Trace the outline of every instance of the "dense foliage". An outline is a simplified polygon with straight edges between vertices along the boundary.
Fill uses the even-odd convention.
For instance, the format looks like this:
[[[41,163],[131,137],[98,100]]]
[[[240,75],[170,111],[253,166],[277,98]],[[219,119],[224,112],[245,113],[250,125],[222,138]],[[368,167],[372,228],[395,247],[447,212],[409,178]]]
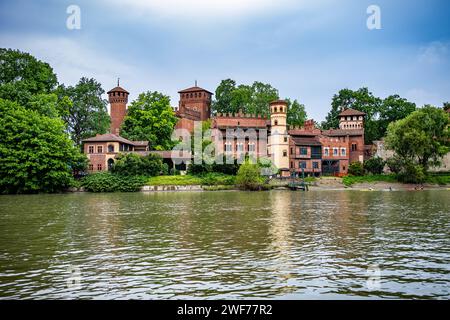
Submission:
[[[249,161],[247,161],[241,165],[236,176],[235,184],[241,189],[246,190],[260,190],[265,188],[265,180],[261,173],[261,169],[258,164],[254,164]]]
[[[307,114],[305,110],[305,105],[301,104],[296,100],[295,99],[292,103],[289,98],[285,100],[288,102],[287,123],[288,125],[297,126],[303,126],[305,121],[307,120]]]
[[[47,63],[38,60],[29,54],[15,50],[0,48],[0,98],[17,102],[23,106],[27,106],[33,96],[40,94],[50,94],[57,84],[57,78],[52,69]]]
[[[339,128],[339,123],[338,114],[345,108],[350,108],[361,111],[366,113],[365,130],[365,140],[366,144],[371,144],[374,140],[378,140],[385,136],[388,124],[393,121],[402,119],[412,113],[416,108],[415,104],[410,102],[396,95],[390,96],[383,100],[375,96],[366,88],[361,88],[356,91],[348,89],[341,89],[338,94],[334,95],[332,101],[332,107],[325,120],[320,126],[324,129]]]
[[[360,176],[364,175],[364,168],[363,163],[357,161],[351,163],[348,168],[348,174],[351,175],[356,176]]]
[[[66,124],[69,133],[76,145],[80,146],[82,139],[94,136],[97,134],[103,134],[108,131],[110,124],[110,118],[107,109],[107,101],[101,98],[105,91],[101,88],[101,84],[94,79],[83,78],[74,86],[67,86],[61,85],[57,88],[56,92],[59,98],[60,103],[59,107],[62,118]]]
[[[388,161],[388,166],[392,167],[393,171],[398,173],[400,180],[407,182],[423,182],[430,166],[435,166],[440,164],[442,157],[450,151],[449,145],[450,137],[450,119],[447,113],[441,109],[430,106],[426,106],[414,112],[404,119],[391,123],[388,127],[388,133],[386,139],[386,147],[394,151],[396,155],[394,159]]]
[[[75,148],[65,132],[64,123],[59,119],[52,118],[42,115],[36,111],[27,109],[14,102],[0,99],[0,193],[21,193],[54,192],[59,191],[71,185],[73,171],[82,170],[86,167],[86,157]]]
[[[100,173],[91,174],[87,176],[82,179],[81,184],[87,191],[94,192],[132,192],[139,191],[146,182],[148,178],[141,176],[126,176],[118,175],[107,172]]]
[[[385,165],[385,161],[381,158],[377,157],[374,157],[364,161],[364,170],[369,173],[374,174],[382,174]]]
[[[154,176],[162,174],[167,174],[167,168],[168,167],[164,166],[162,158],[158,155],[154,154],[150,154],[146,156],[141,156],[137,154],[131,153],[127,153],[125,154],[121,154],[116,157],[116,160],[112,168],[112,172],[122,175],[139,176],[137,175]]]
[[[128,108],[127,116],[126,116],[120,132],[123,137],[132,140],[150,141],[150,147],[154,150],[170,150],[173,146],[171,139],[171,135],[177,120],[170,105],[170,98],[158,92],[147,92],[139,95],[138,99],[132,102]]]

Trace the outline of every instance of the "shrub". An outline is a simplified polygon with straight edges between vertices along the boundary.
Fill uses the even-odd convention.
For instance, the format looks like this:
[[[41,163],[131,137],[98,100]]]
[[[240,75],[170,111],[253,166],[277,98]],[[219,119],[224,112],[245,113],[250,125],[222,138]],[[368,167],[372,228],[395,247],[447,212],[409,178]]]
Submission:
[[[141,176],[122,176],[113,174],[106,172],[98,173],[91,174],[85,177],[81,180],[81,184],[87,191],[96,192],[132,192],[139,191],[140,189],[145,183],[147,179]]]
[[[118,174],[123,175],[134,176],[138,175],[155,176],[164,173],[165,169],[162,159],[159,155],[154,154],[150,154],[146,156],[141,156],[137,154],[133,153],[119,154],[112,168],[112,172]]]
[[[364,162],[364,169],[368,172],[374,174],[382,174],[385,165],[385,161],[379,157],[374,157]]]
[[[422,166],[409,162],[410,163],[405,163],[401,171],[398,175],[399,182],[400,181],[406,183],[422,183],[426,180],[426,175],[424,170]]]
[[[354,162],[352,163],[351,163],[348,169],[348,173],[351,175],[356,176],[360,176],[364,175],[364,168],[362,163],[360,162]]]
[[[227,175],[219,173],[209,173],[203,176],[202,177],[202,185],[212,186],[213,185],[234,185],[235,181],[235,177],[231,175]]]
[[[241,165],[238,171],[236,178],[236,183],[239,188],[246,190],[260,190],[264,188],[264,179],[260,173],[260,168],[257,164],[253,164],[247,161]]]
[[[394,158],[389,158],[386,162],[386,163],[388,167],[391,172],[397,174],[401,172],[403,165],[403,163],[401,159],[397,157],[392,157]]]

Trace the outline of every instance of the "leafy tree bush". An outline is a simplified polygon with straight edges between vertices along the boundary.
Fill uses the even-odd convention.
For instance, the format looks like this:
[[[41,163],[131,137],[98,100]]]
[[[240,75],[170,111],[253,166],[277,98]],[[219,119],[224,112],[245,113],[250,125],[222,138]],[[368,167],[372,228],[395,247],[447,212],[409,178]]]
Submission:
[[[364,162],[364,169],[368,172],[372,173],[373,174],[381,174],[383,171],[385,165],[385,161],[381,158],[377,157],[374,157]]]
[[[438,107],[426,106],[414,112],[404,119],[391,123],[388,127],[386,142],[387,148],[393,150],[396,154],[394,158],[389,160],[388,164],[392,171],[398,173],[399,180],[406,183],[423,183],[426,179],[427,171],[430,165],[438,165],[445,154],[449,152],[450,130],[449,126],[450,120],[447,113]]]
[[[120,133],[124,137],[131,140],[135,140],[150,141],[151,148],[155,150],[168,150],[172,148],[174,144],[171,139],[172,132],[177,120],[170,105],[170,98],[158,92],[146,92],[139,95],[138,99],[132,102],[128,108],[127,115],[124,120]]]
[[[85,170],[87,158],[75,147],[65,132],[65,126],[61,120],[44,116],[36,111],[27,109],[14,102],[0,99],[0,193],[21,193],[54,192],[60,191],[71,185],[73,171]]]
[[[253,164],[249,161],[247,161],[241,165],[236,176],[236,185],[240,188],[244,190],[260,190],[264,188],[264,179],[260,173],[260,168],[258,164]]]
[[[122,175],[135,176],[141,175],[150,176],[154,176],[166,173],[167,167],[168,166],[164,166],[162,159],[159,155],[154,154],[150,154],[146,156],[141,156],[137,154],[133,153],[127,153],[118,155],[114,164],[112,168],[112,172],[118,174]]]
[[[60,85],[55,91],[58,97],[58,109],[61,116],[67,126],[68,131],[72,139],[77,146],[81,145],[81,140],[98,134],[103,134],[107,132],[110,126],[110,117],[107,110],[107,101],[101,97],[105,92],[100,83],[93,78],[89,79],[84,77],[74,86],[68,86]]]
[[[348,170],[348,174],[355,176],[360,176],[364,175],[364,168],[362,163],[360,162],[352,162],[349,166]]]
[[[57,86],[57,78],[51,67],[46,63],[38,60],[30,54],[10,49],[0,48],[0,98],[6,99],[12,101],[18,102],[22,106],[27,107],[30,100],[34,95],[43,94],[49,94]]]
[[[140,190],[143,185],[145,185],[147,178],[142,176],[124,176],[108,173],[110,172],[102,172],[88,175],[81,180],[81,184],[87,191],[94,192],[135,192]]]

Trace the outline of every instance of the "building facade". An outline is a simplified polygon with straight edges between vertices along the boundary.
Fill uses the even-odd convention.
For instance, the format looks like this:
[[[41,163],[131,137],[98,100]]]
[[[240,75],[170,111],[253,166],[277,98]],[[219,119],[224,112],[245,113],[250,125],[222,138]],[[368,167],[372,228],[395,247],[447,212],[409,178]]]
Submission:
[[[353,109],[344,109],[339,115],[339,128],[327,130],[316,128],[313,120],[307,120],[302,127],[290,127],[287,123],[288,103],[283,100],[272,101],[268,106],[270,114],[268,118],[260,115],[239,113],[233,114],[211,114],[212,92],[196,86],[179,91],[180,97],[178,107],[173,108],[178,121],[174,129],[184,129],[192,134],[196,121],[211,120],[211,139],[215,147],[215,154],[236,158],[249,156],[270,158],[272,162],[279,170],[280,175],[286,177],[303,174],[314,176],[327,175],[343,176],[347,174],[349,165],[353,162],[361,162],[368,157],[364,143],[364,113]],[[170,151],[149,151],[149,141],[131,141],[119,136],[120,128],[126,115],[126,108],[129,92],[119,86],[108,91],[111,114],[111,124],[110,133],[83,140],[83,149],[89,160],[89,171],[105,171],[112,167],[116,155],[126,152],[133,152],[145,155],[151,152],[160,154],[170,166],[174,166],[173,155]],[[192,161],[191,153],[185,152],[178,156],[184,163],[179,169],[186,170],[187,165]]]

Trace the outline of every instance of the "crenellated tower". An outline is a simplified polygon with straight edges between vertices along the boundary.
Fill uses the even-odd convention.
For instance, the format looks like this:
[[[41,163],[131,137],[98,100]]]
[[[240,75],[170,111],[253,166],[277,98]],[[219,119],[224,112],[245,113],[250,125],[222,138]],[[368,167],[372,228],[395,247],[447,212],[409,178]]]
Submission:
[[[128,100],[129,92],[119,86],[119,80],[118,85],[114,88],[107,92],[109,98],[111,122],[110,127],[110,133],[117,135],[119,135],[120,128],[123,122],[126,115],[127,108],[126,107]]]
[[[286,101],[282,100],[278,100],[270,103],[270,116],[271,128],[268,147],[271,155],[273,164],[280,170],[283,176],[289,175],[289,157],[288,153],[289,147],[289,137],[287,129],[287,113],[288,105]]]

